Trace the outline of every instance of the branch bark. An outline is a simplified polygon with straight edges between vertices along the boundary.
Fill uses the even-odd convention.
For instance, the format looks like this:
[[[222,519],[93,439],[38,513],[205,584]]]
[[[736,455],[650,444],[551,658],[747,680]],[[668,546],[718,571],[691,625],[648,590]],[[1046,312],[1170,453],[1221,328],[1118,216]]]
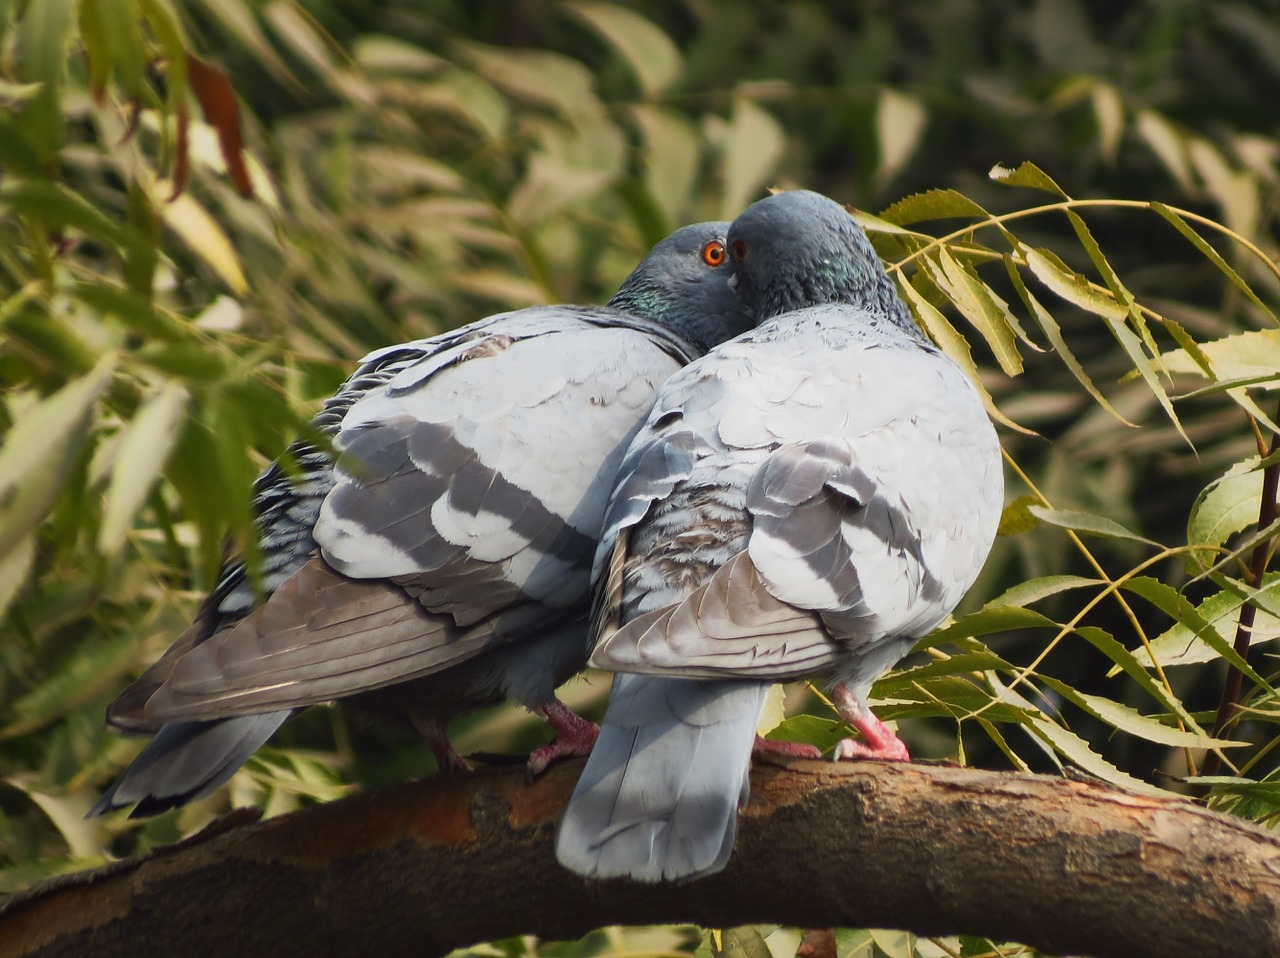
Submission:
[[[555,825],[581,766],[570,762],[527,786],[520,771],[485,773],[463,780],[412,783],[348,798],[256,824],[234,815],[182,844],[38,886],[0,905],[0,954],[17,958],[134,958],[141,954],[197,954],[205,956],[435,956],[471,943],[519,934],[571,939],[603,925],[692,922],[717,928],[762,921],[807,927],[892,927],[929,935],[967,933],[1023,942],[1051,952],[1105,956],[1280,956],[1280,836],[1182,800],[1146,798],[1072,780],[917,764],[799,762],[757,768],[731,865],[720,875],[677,887],[584,881],[558,867],[551,852]]]

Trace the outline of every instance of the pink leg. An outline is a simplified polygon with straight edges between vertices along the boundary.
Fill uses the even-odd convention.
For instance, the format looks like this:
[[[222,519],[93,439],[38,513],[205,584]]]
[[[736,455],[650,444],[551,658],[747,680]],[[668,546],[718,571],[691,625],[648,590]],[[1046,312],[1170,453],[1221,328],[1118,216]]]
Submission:
[[[541,774],[552,763],[562,758],[588,755],[595,743],[600,731],[599,726],[585,719],[555,698],[550,703],[535,710],[536,714],[543,716],[555,731],[556,735],[550,744],[533,751],[529,756],[527,767],[530,778]]]
[[[767,759],[771,756],[808,759],[821,757],[821,750],[811,744],[779,741],[767,739],[757,735],[753,749],[753,756]]]
[[[836,745],[834,760],[864,758],[897,761],[909,761],[910,757],[905,744],[856,696],[842,683],[835,688],[833,697],[836,708],[840,715],[858,731],[864,741],[859,742],[851,738],[846,738]]]
[[[448,777],[470,773],[472,769],[469,763],[457,752],[448,735],[446,723],[438,719],[430,718],[414,714],[409,717],[414,727],[423,737],[436,758],[439,774]]]

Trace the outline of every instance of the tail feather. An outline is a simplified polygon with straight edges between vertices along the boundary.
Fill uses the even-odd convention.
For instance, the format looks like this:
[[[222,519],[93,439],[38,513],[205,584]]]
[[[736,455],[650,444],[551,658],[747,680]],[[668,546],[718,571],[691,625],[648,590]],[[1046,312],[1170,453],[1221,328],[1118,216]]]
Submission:
[[[127,769],[107,790],[85,817],[95,817],[113,809],[135,805],[131,818],[155,815],[207,795],[231,778],[234,773],[275,731],[292,713],[287,710],[221,720],[177,723],[164,726]]]
[[[755,732],[770,683],[671,679],[618,674],[600,735],[567,808],[557,839],[557,857],[565,867],[591,878],[627,877],[646,882],[688,879],[724,869],[733,847],[738,807],[749,795],[748,775]]]

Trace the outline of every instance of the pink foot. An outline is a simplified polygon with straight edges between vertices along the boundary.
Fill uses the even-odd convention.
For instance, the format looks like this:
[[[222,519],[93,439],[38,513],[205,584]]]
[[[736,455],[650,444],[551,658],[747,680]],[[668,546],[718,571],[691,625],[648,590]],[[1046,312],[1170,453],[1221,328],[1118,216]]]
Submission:
[[[767,739],[757,734],[753,748],[753,755],[761,758],[777,757],[800,758],[810,759],[821,757],[821,750],[811,744],[779,741]]]
[[[527,761],[527,772],[530,779],[541,774],[554,762],[563,758],[589,755],[600,733],[599,726],[585,719],[554,698],[550,703],[534,711],[546,719],[557,734],[551,743],[532,752]]]
[[[842,683],[834,689],[834,703],[839,714],[859,732],[863,741],[847,738],[839,742],[834,751],[833,759],[837,761],[861,758],[895,761],[910,761],[910,756],[904,743],[853,693]]]

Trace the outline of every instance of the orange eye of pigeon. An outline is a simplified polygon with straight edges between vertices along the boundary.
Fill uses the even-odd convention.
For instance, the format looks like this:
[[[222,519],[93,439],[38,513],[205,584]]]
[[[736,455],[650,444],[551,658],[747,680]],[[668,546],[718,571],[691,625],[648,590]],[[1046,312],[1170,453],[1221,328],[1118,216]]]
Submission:
[[[732,250],[733,257],[738,261],[744,261],[747,255],[747,246],[743,241],[739,240],[733,243]]]
[[[703,262],[712,267],[717,267],[723,264],[726,257],[724,245],[715,239],[705,244],[701,252]]]

